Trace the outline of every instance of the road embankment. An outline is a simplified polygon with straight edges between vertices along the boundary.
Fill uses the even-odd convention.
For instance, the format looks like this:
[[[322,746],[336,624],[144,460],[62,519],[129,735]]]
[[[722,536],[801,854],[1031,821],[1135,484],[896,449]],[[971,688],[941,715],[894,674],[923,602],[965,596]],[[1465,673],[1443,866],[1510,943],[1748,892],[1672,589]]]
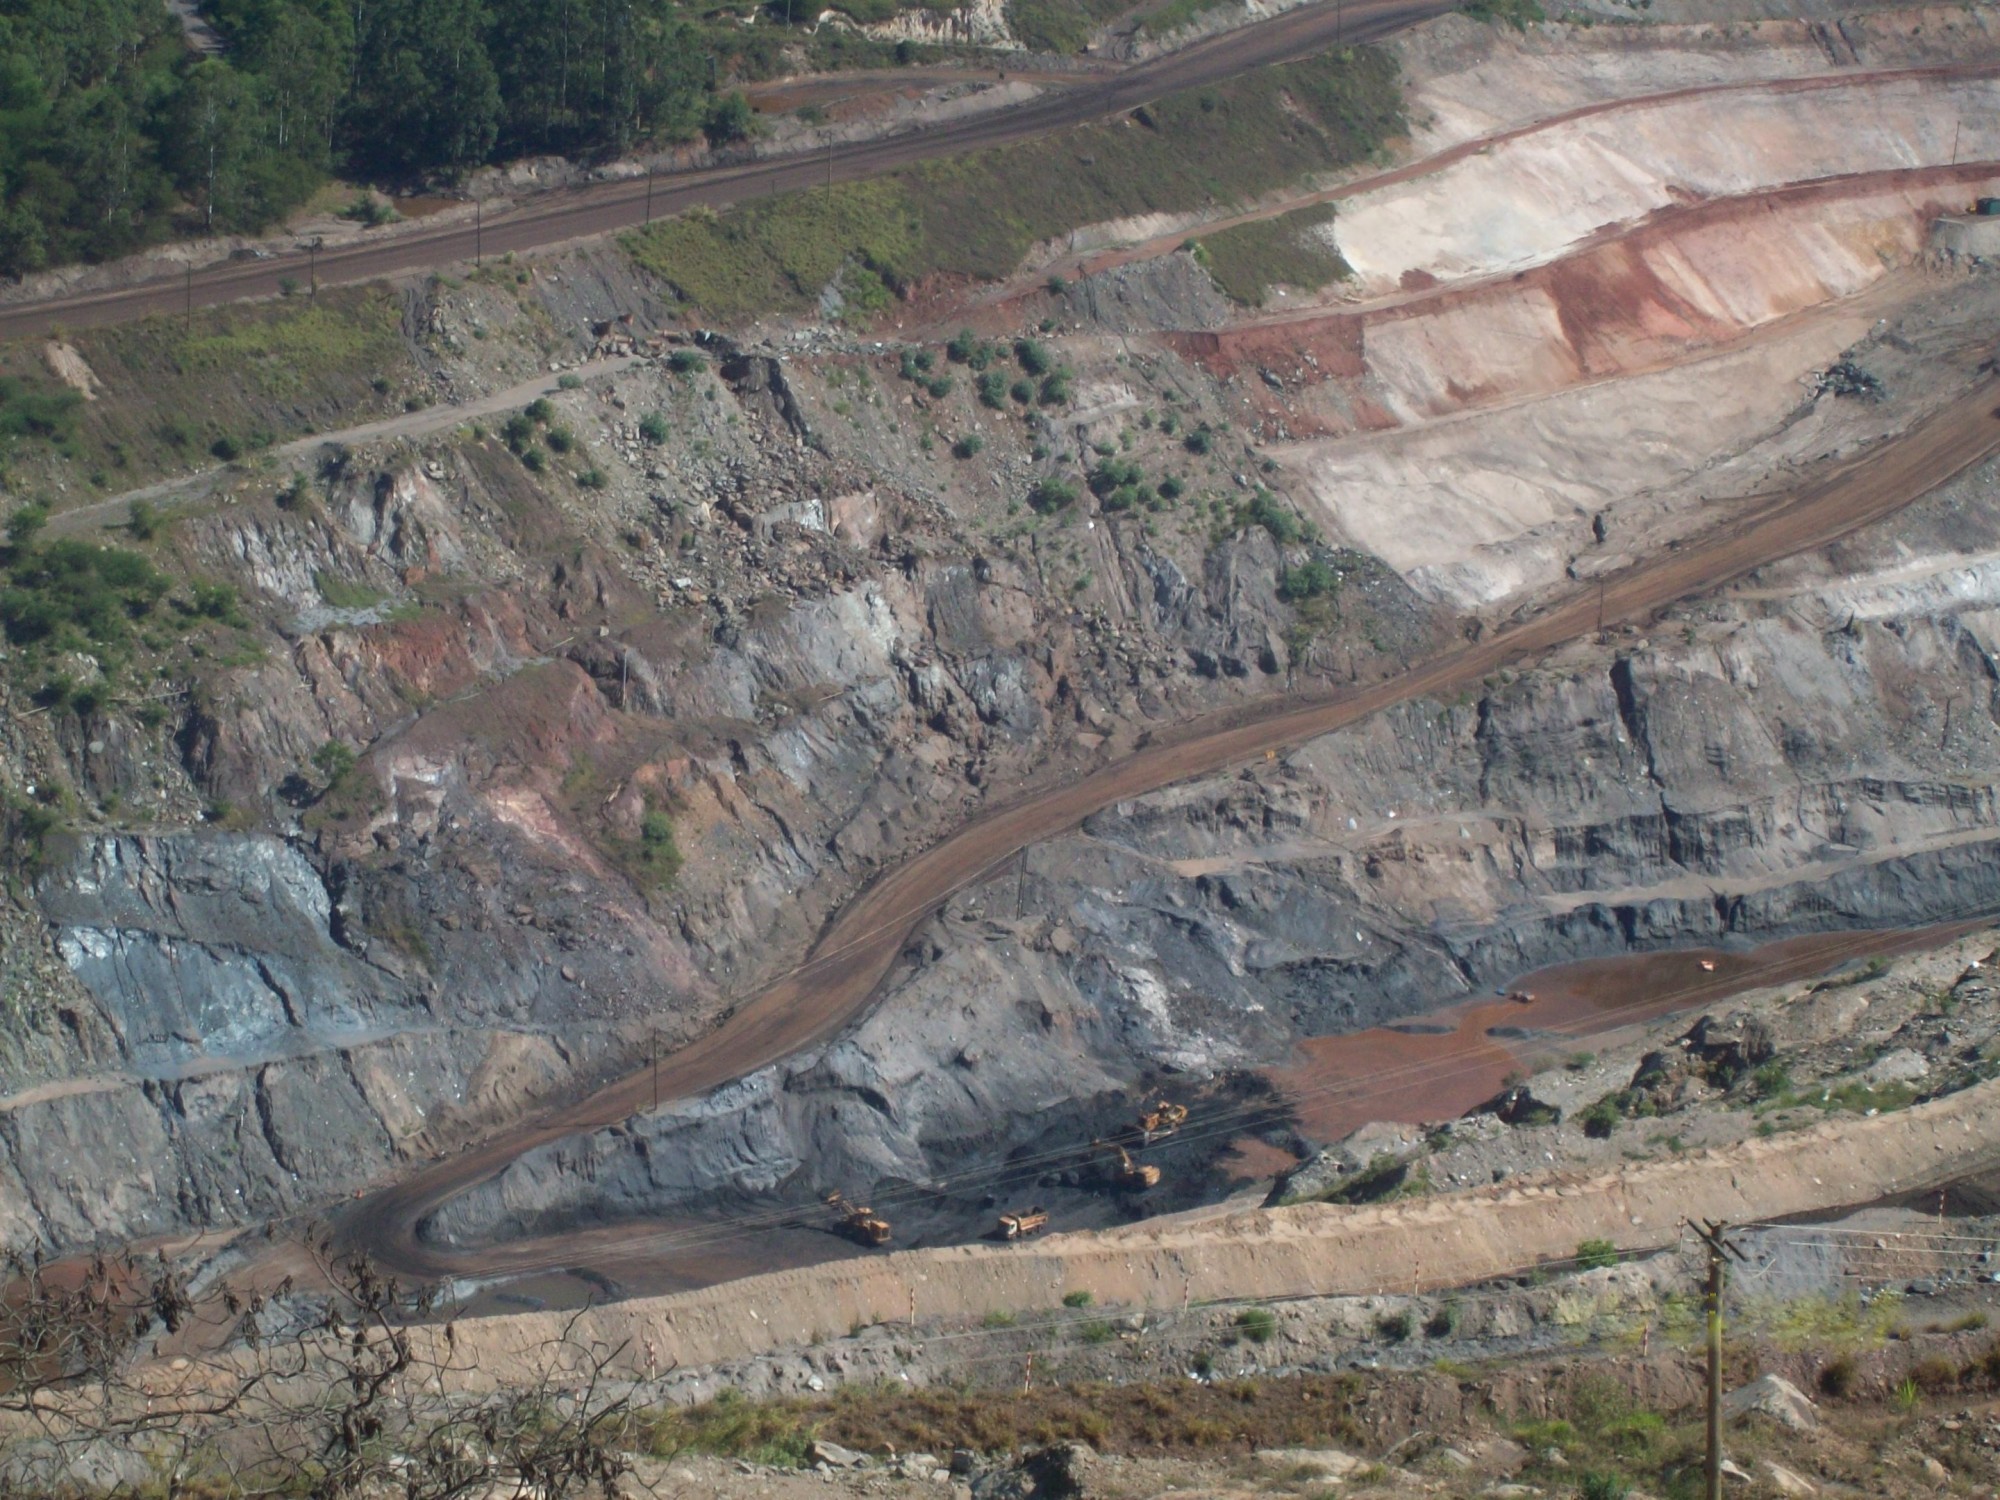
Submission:
[[[1484,1190],[1358,1207],[1311,1205],[1152,1223],[1121,1230],[1056,1236],[1030,1246],[960,1246],[896,1253],[749,1278],[693,1292],[591,1309],[581,1314],[536,1313],[476,1320],[456,1325],[453,1366],[468,1389],[501,1385],[563,1337],[620,1351],[613,1370],[644,1379],[649,1358],[662,1368],[706,1366],[838,1337],[859,1326],[978,1318],[1059,1308],[1066,1293],[1088,1291],[1097,1305],[1164,1310],[1199,1302],[1440,1290],[1573,1255],[1580,1240],[1603,1237],[1629,1253],[1674,1245],[1685,1220],[1758,1221],[1827,1211],[1940,1184],[1986,1167],[2000,1156],[2000,1080],[1898,1113],[1830,1120],[1811,1129],[1648,1162],[1598,1176],[1556,1175]],[[419,1340],[442,1340],[438,1330],[421,1330]]]

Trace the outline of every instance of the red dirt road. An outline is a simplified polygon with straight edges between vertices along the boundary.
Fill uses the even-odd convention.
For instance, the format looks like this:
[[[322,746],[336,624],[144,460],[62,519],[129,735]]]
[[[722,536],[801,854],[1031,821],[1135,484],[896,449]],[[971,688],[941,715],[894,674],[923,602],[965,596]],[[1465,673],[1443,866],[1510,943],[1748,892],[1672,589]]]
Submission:
[[[1770,499],[1702,542],[1648,560],[1558,601],[1537,615],[1378,685],[1328,697],[1277,699],[1197,720],[1111,766],[987,811],[949,837],[884,874],[834,916],[805,964],[739,1006],[724,1024],[659,1066],[657,1090],[665,1101],[692,1097],[832,1037],[863,1013],[911,932],[955,893],[990,875],[1022,849],[1065,832],[1102,807],[1239,764],[1350,725],[1392,704],[1456,690],[1514,661],[1590,634],[1599,624],[1642,620],[1676,600],[1705,592],[1765,563],[1825,544],[1891,514],[2000,448],[2000,382],[1988,379],[1902,437],[1842,463],[1792,494]],[[423,1278],[494,1273],[562,1263],[561,1241],[525,1241],[461,1251],[425,1244],[416,1232],[425,1214],[538,1146],[616,1122],[649,1108],[655,1075],[644,1069],[355,1203],[336,1223],[339,1242],[371,1251],[391,1271]]]

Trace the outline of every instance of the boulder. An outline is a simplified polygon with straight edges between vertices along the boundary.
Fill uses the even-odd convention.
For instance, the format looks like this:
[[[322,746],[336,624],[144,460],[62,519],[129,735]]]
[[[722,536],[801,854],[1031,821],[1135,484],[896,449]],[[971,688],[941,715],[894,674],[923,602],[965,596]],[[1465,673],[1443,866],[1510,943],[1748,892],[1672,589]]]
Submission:
[[[1817,1487],[1803,1476],[1769,1459],[1759,1462],[1758,1468],[1766,1483],[1781,1495],[1805,1500],[1817,1494]]]
[[[806,1457],[809,1464],[815,1465],[824,1464],[831,1468],[855,1468],[867,1463],[866,1455],[822,1439],[816,1439],[807,1448]]]
[[[1766,1375],[1725,1395],[1722,1402],[1725,1418],[1734,1421],[1744,1420],[1754,1413],[1765,1416],[1792,1430],[1811,1430],[1819,1425],[1815,1404],[1799,1388],[1780,1376]]]

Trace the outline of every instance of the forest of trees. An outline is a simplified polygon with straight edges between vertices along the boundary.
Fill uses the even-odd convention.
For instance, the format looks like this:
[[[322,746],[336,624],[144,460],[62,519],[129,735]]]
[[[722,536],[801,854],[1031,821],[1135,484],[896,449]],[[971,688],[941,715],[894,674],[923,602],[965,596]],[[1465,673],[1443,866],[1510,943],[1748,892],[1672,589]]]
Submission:
[[[160,0],[0,0],[0,274],[122,254],[173,230],[226,231],[260,229],[310,195],[334,170],[371,180],[401,181],[523,153],[601,154],[646,138],[691,136],[707,117],[712,66],[702,43],[673,0],[211,0],[200,8],[227,43],[221,57],[198,57]]]

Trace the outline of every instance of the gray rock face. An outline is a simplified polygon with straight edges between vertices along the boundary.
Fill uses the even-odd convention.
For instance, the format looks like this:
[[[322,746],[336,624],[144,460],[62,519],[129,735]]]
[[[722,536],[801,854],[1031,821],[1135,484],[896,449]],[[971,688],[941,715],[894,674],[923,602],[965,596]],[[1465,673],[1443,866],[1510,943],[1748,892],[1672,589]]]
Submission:
[[[436,1231],[461,1240],[553,1227],[615,1196],[618,1212],[667,1209],[724,1194],[922,1181],[1005,1159],[1066,1112],[1133,1095],[1164,1074],[1206,1076],[1283,1061],[1299,1037],[1372,1025],[1483,991],[1545,963],[1681,943],[1714,944],[1836,928],[1914,925],[2000,908],[2000,725],[1962,710],[1943,744],[1929,706],[1989,699],[1992,665],[1969,620],[1923,612],[1853,637],[1759,609],[1740,616],[1713,608],[1692,634],[1622,647],[1605,660],[1587,646],[1457,704],[1413,703],[1303,747],[1284,761],[1168,789],[1099,813],[1080,832],[1032,849],[1008,875],[961,895],[920,939],[874,1013],[833,1046],[780,1068],[768,1092],[706,1119],[692,1173],[641,1163],[652,1120],[541,1154],[457,1204]],[[1185,608],[1186,582],[1154,567],[1155,597]],[[747,1161],[729,1169],[731,1131]]]
[[[335,943],[333,904],[317,873],[297,852],[272,839],[240,836],[105,837],[85,841],[70,864],[48,877],[39,893],[66,962],[111,1015],[129,1064],[153,1074],[201,1059],[242,1058],[285,1051],[301,1039],[363,1033],[385,992],[401,987]]]

